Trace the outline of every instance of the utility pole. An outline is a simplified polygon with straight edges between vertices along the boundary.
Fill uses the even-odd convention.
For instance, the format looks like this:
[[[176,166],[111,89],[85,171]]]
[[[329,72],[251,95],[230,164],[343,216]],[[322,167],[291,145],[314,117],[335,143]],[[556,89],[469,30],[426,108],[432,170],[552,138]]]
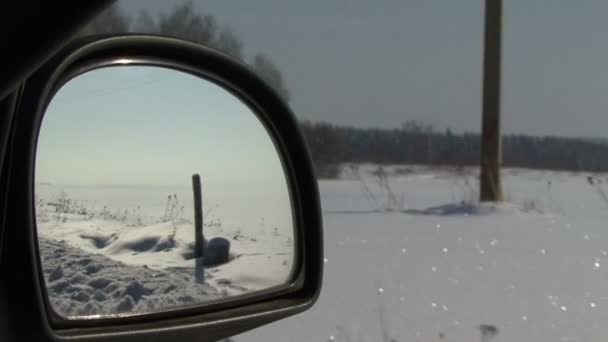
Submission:
[[[502,156],[501,145],[500,117],[501,103],[500,99],[501,87],[501,47],[502,15],[502,0],[485,0],[484,62],[483,71],[482,126],[480,172],[480,202],[499,202],[503,200],[501,185],[500,168]]]

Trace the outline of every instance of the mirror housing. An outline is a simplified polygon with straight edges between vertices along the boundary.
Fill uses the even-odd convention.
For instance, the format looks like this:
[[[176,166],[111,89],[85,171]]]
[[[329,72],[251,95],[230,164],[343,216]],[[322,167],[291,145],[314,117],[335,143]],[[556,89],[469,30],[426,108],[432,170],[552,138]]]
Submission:
[[[10,329],[8,340],[57,341],[131,341],[148,340],[153,337],[155,341],[216,341],[301,312],[311,307],[318,297],[321,287],[323,262],[322,221],[318,188],[310,158],[296,120],[287,104],[250,68],[226,55],[203,46],[173,38],[145,35],[122,35],[106,37],[86,38],[73,43],[44,65],[20,87],[14,134],[11,138],[7,185],[10,207],[7,211],[0,268],[1,288],[0,316]],[[279,292],[259,293],[238,300],[129,317],[123,317],[66,321],[54,314],[47,301],[38,252],[34,200],[34,173],[37,140],[44,112],[55,92],[69,80],[89,70],[117,63],[128,63],[169,67],[192,73],[215,83],[227,90],[247,104],[258,116],[273,139],[283,162],[292,198],[296,243],[293,281]]]

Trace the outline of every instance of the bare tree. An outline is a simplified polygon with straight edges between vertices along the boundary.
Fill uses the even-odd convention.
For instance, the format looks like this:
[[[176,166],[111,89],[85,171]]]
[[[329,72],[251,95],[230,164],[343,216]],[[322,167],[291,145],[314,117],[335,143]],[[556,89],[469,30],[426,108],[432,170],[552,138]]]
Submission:
[[[281,72],[267,56],[261,53],[259,53],[254,56],[252,64],[253,66],[258,72],[263,79],[274,88],[277,92],[285,101],[289,102],[290,98],[290,94],[284,83]]]
[[[243,60],[243,46],[242,42],[232,30],[224,28],[219,34],[216,40],[215,44],[215,48],[228,54],[240,60]]]
[[[80,35],[107,34],[128,32],[130,28],[130,18],[123,13],[115,6],[111,6],[102,12],[83,28],[79,34]]]
[[[157,23],[155,18],[146,10],[142,10],[137,17],[134,23],[132,29],[131,27],[132,32],[153,33],[157,33],[158,29],[157,28]]]
[[[191,41],[208,46],[213,46],[214,42],[219,30],[215,17],[211,15],[202,15],[197,13],[194,8],[192,1],[177,7],[172,11],[165,15],[160,15],[158,20],[157,33],[164,35],[177,37],[182,39]]]
[[[155,18],[145,10],[139,13],[135,20],[123,14],[117,6],[112,6],[101,14],[82,30],[81,35],[120,33],[133,32],[159,34],[187,40],[219,50],[226,53],[244,62],[243,43],[236,33],[227,27],[221,27],[214,16],[199,13],[191,1],[176,7],[168,13],[159,15]],[[289,101],[290,95],[280,71],[266,55],[259,53],[250,61],[253,67],[265,81],[269,83],[279,94],[284,100]]]

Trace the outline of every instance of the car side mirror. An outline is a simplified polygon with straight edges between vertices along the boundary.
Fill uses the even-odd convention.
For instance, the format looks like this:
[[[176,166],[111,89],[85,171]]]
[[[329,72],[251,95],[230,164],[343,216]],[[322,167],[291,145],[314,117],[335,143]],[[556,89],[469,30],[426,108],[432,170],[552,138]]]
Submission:
[[[298,313],[311,307],[319,295],[322,277],[322,225],[319,195],[311,161],[295,118],[281,98],[248,67],[219,52],[178,39],[144,35],[129,35],[80,40],[67,48],[33,74],[21,87],[11,153],[8,188],[12,208],[6,217],[0,272],[4,302],[0,316],[13,328],[8,340],[65,341],[147,341],[153,336],[155,341],[216,341]]]

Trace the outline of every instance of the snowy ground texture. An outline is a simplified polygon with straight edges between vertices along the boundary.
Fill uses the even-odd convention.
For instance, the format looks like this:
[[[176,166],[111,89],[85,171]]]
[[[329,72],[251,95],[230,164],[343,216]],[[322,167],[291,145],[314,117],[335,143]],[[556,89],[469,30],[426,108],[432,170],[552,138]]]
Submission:
[[[139,207],[114,209],[107,205],[94,205],[92,200],[99,200],[99,191],[72,189],[64,191],[64,187],[41,186],[36,207],[40,254],[49,296],[55,310],[65,316],[129,314],[154,311],[189,305],[193,305],[279,285],[289,276],[293,260],[293,233],[258,222],[244,227],[224,222],[209,210],[206,216],[205,237],[208,241],[216,237],[227,238],[231,243],[229,261],[220,265],[206,265],[203,282],[196,282],[194,251],[194,227],[178,197],[153,196],[167,201],[164,209]],[[126,195],[136,193],[137,189],[128,189],[121,190]],[[117,190],[108,192],[116,196]]]
[[[57,241],[41,238],[40,245],[45,276],[48,281],[48,289],[52,304],[58,312],[68,315],[92,315],[120,313],[147,312],[172,306],[194,304],[202,298],[214,299],[220,296],[217,289],[207,284],[192,286],[194,279],[191,268],[178,269],[166,271],[153,270],[147,267],[129,265],[114,260],[100,254],[91,254]]]
[[[608,251],[608,176],[577,173],[507,169],[503,173],[506,204],[482,205],[477,204],[477,177],[475,169],[435,168],[402,166],[386,167],[380,174],[376,165],[364,165],[357,168],[345,168],[342,179],[319,182],[324,213],[326,266],[323,290],[319,302],[305,313],[235,337],[238,342],[294,341],[301,342],[480,341],[479,326],[483,324],[497,328],[493,341],[603,341],[608,334]],[[208,286],[201,286],[192,281],[190,222],[180,220],[138,225],[132,214],[123,222],[99,215],[91,219],[77,213],[56,218],[49,214],[39,218],[42,254],[53,302],[66,314],[115,313],[150,310],[169,305],[183,305],[191,302],[266,286],[290,269],[291,240],[268,222],[256,222],[254,231],[238,226],[208,227],[214,236],[232,236],[234,260],[223,266],[210,269]],[[126,189],[123,198],[134,191]],[[141,216],[146,218],[144,205]]]
[[[317,304],[305,313],[235,337],[240,342],[295,341],[386,342],[393,341],[480,341],[481,337],[478,327],[483,324],[497,327],[497,333],[491,341],[604,341],[608,333],[608,209],[605,193],[606,175],[596,175],[590,183],[589,174],[511,169],[504,170],[504,191],[509,203],[497,206],[481,206],[477,204],[477,176],[474,170],[462,170],[399,166],[385,169],[389,180],[372,175],[378,167],[369,165],[356,170],[346,169],[342,180],[320,182],[324,213],[326,266],[323,291]]]

